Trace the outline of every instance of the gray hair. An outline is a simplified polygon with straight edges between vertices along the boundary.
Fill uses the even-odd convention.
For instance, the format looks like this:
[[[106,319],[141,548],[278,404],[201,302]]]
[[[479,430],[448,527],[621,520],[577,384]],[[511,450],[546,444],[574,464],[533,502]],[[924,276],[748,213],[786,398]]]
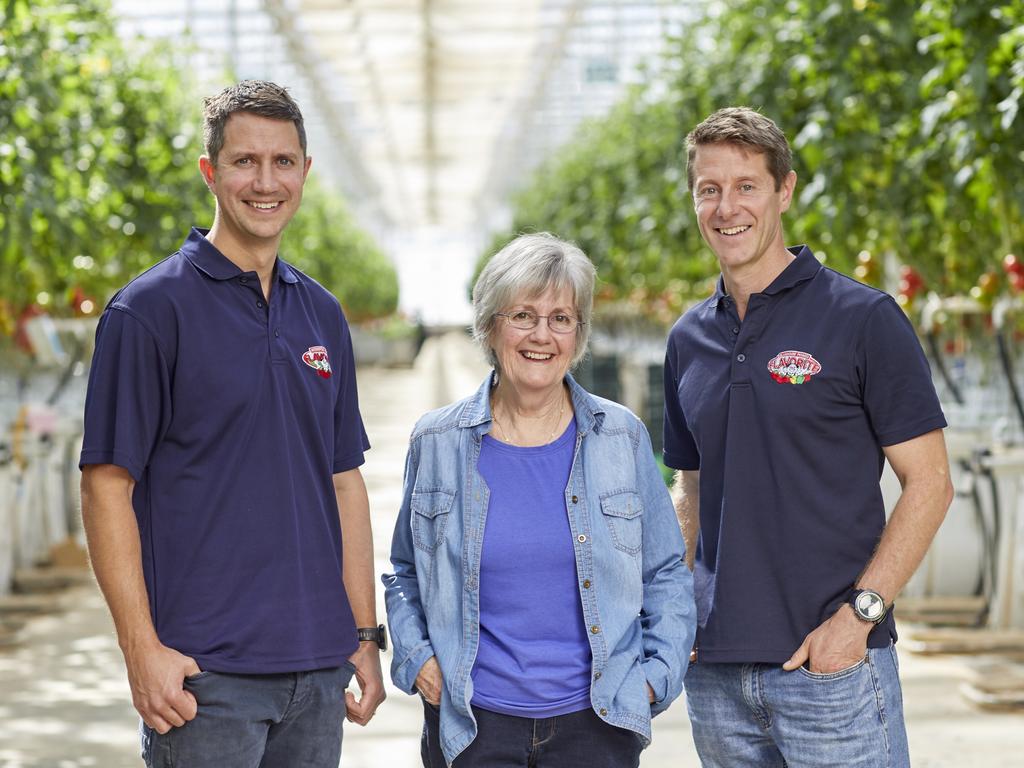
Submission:
[[[570,288],[574,298],[576,316],[579,321],[571,365],[574,369],[585,356],[590,335],[596,270],[589,258],[576,246],[547,233],[536,233],[517,236],[489,260],[476,281],[472,296],[474,313],[473,336],[484,352],[489,363],[498,371],[499,364],[491,343],[496,326],[496,313],[506,310],[519,298],[534,298],[553,288]]]

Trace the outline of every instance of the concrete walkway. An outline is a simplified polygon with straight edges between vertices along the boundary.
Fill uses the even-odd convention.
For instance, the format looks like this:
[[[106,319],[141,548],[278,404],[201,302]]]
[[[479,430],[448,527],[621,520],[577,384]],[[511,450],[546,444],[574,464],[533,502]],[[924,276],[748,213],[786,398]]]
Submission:
[[[80,587],[60,595],[61,612],[30,620],[20,646],[0,651],[0,768],[67,768],[91,766],[98,768],[137,768],[143,764],[138,758],[137,718],[131,706],[123,664],[102,599],[94,587]],[[388,555],[395,513],[400,502],[402,469],[408,436],[416,419],[428,409],[473,392],[485,373],[478,354],[463,338],[453,336],[429,340],[414,369],[365,369],[359,375],[361,404],[372,444],[363,472],[371,495],[377,573],[389,571]],[[966,669],[964,659],[915,656],[905,651],[901,656],[911,750],[916,768],[950,768],[967,765],[994,768],[1024,766],[1024,715],[983,713],[969,705],[957,691]],[[418,768],[421,710],[417,699],[388,686],[389,698],[367,729],[346,724],[343,766],[347,768]],[[655,743],[643,754],[642,768],[696,768],[699,764],[692,749],[684,702],[680,701],[655,721]],[[383,602],[379,600],[379,616],[384,617]]]

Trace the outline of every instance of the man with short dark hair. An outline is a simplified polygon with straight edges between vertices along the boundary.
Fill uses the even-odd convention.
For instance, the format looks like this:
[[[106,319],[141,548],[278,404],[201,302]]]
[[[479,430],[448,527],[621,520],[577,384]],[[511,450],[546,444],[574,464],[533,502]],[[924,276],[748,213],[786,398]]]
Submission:
[[[687,136],[688,179],[702,236],[718,258],[722,273],[714,295],[686,312],[670,332],[666,360],[665,464],[677,469],[676,505],[695,576],[699,631],[685,685],[695,743],[704,766],[908,766],[909,762],[894,644],[893,600],[919,565],[953,497],[942,430],[946,426],[921,348],[907,318],[891,297],[822,266],[806,246],[785,247],[781,216],[791,205],[796,179],[786,138],[771,120],[747,108],[727,108],[712,114]],[[886,458],[902,483],[902,493],[887,524],[878,480]]]
[[[384,639],[375,614],[372,544],[366,489],[358,469],[369,446],[359,413],[350,334],[339,304],[323,287],[277,257],[283,231],[298,208],[310,166],[301,111],[284,88],[262,81],[244,81],[205,101],[205,155],[198,160],[202,177],[217,201],[212,229],[193,229],[181,249],[132,281],[112,298],[99,323],[86,404],[82,467],[82,510],[93,567],[114,619],[136,708],[143,719],[143,758],[148,766],[229,767],[338,766],[344,718],[365,726],[384,697],[378,649]],[[360,699],[345,691],[354,672],[361,689]]]

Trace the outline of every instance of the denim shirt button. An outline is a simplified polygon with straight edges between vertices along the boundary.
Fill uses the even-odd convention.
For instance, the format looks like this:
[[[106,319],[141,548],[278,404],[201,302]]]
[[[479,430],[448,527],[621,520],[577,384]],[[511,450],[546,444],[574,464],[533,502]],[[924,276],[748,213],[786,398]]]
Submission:
[[[594,673],[594,680],[600,680],[602,676],[602,672],[598,671]]]
[[[574,495],[571,498],[572,503],[574,504],[578,503],[578,496]]]
[[[578,535],[577,540],[581,544],[586,542],[587,538],[585,534],[582,534]]]
[[[590,630],[592,634],[597,634],[601,632],[600,628],[598,625],[595,625],[591,626]]]
[[[585,579],[582,584],[584,588],[585,589],[589,589],[591,586],[591,582],[589,579]]]
[[[605,708],[600,708],[599,713],[599,715],[603,717],[607,716],[607,709]]]

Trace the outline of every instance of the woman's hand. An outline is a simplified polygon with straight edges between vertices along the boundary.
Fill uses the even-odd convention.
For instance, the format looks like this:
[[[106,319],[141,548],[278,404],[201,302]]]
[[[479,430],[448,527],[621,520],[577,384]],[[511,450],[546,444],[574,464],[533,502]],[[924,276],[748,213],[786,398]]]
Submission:
[[[443,680],[441,671],[435,656],[431,656],[422,666],[415,681],[416,688],[427,702],[435,706],[440,706],[441,692]]]

